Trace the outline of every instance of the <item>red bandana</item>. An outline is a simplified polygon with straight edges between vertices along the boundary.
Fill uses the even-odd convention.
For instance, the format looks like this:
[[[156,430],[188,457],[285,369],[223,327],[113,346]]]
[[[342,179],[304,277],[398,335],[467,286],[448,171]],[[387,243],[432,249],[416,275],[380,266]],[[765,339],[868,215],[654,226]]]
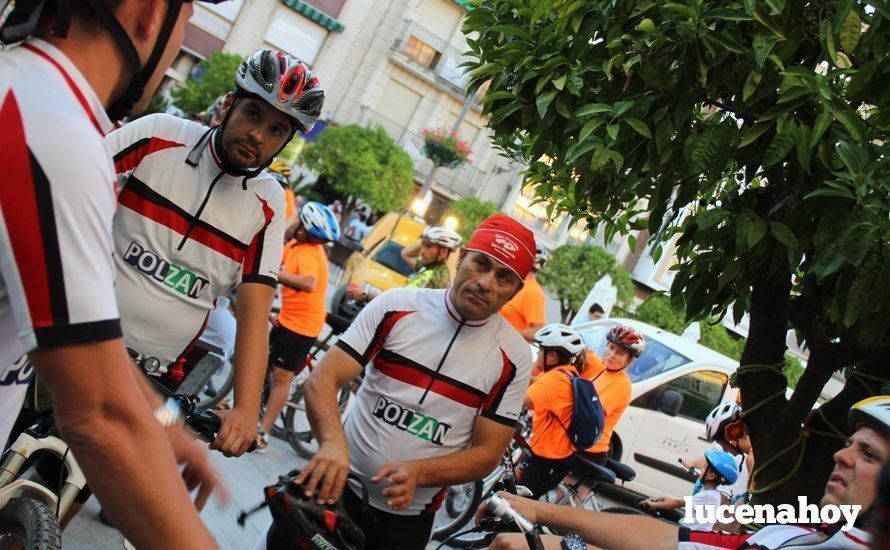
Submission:
[[[523,280],[532,269],[535,257],[536,246],[533,232],[519,222],[508,216],[501,214],[495,214],[484,220],[474,232],[466,248],[470,250],[483,253],[506,265]]]

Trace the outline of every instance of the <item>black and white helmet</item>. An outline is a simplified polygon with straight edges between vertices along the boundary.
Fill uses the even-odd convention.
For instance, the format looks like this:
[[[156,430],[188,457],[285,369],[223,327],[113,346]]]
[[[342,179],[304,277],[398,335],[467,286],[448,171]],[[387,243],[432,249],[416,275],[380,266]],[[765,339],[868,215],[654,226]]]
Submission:
[[[462,242],[461,236],[454,231],[443,226],[430,226],[425,229],[421,236],[422,239],[438,245],[448,249],[453,250],[459,246]]]
[[[714,442],[724,436],[726,426],[739,420],[741,411],[741,407],[736,403],[732,402],[724,402],[713,409],[706,419],[706,437],[709,442]]]
[[[540,245],[536,245],[536,251],[535,258],[533,266],[535,271],[542,269],[545,265],[549,257],[549,250],[544,247]]]
[[[542,349],[552,349],[561,350],[567,355],[574,358],[580,356],[584,351],[586,346],[582,337],[575,329],[566,325],[555,323],[546,326],[537,331],[532,340],[539,345]]]
[[[238,89],[256,95],[297,122],[296,129],[304,133],[310,131],[320,115],[324,100],[324,92],[320,86],[318,80],[303,62],[288,55],[279,50],[260,49],[242,62],[236,74],[235,83]]]

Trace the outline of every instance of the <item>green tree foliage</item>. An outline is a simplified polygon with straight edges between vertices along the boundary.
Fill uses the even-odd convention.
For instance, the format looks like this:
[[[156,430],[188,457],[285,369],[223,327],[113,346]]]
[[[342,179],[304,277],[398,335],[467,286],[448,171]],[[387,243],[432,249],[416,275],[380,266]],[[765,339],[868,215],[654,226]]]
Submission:
[[[188,114],[204,112],[219,96],[233,90],[235,74],[243,58],[236,54],[220,52],[215,52],[208,58],[200,62],[195,70],[196,76],[189,78],[183,86],[175,88],[171,93],[173,104]]]
[[[633,318],[663,329],[678,335],[682,334],[689,325],[685,312],[681,309],[677,309],[668,297],[661,294],[655,294],[637,307],[635,311],[629,314]],[[700,321],[701,335],[700,344],[736,360],[740,358],[744,344],[744,340],[735,338],[715,319]]]
[[[486,218],[500,211],[495,203],[490,201],[482,201],[475,197],[466,197],[451,203],[450,209],[457,217],[459,221],[458,232],[461,236],[464,243],[468,242],[472,234],[481,222]]]
[[[302,152],[300,160],[304,165],[320,174],[335,191],[351,198],[344,207],[346,214],[354,209],[356,199],[362,199],[374,212],[386,212],[405,208],[414,184],[412,159],[382,128],[370,129],[355,125],[339,127],[329,127],[319,134],[315,141]]]
[[[475,2],[464,23],[470,50],[470,92],[489,84],[482,102],[495,140],[506,155],[528,165],[527,177],[539,197],[593,227],[605,223],[608,237],[647,229],[654,245],[680,233],[677,272],[670,294],[691,318],[721,317],[732,304],[735,316],[750,313],[750,331],[740,363],[774,367],[741,374],[743,407],[760,409],[747,419],[758,464],[775,456],[769,467],[755,475],[758,486],[770,488],[755,498],[779,503],[804,494],[818,499],[840,441],[822,437],[813,443],[799,437],[802,422],[822,432],[845,424],[844,416],[854,401],[875,392],[889,372],[890,346],[881,343],[890,328],[890,199],[890,117],[890,7],[887,2],[760,0],[727,1],[493,0]],[[780,390],[788,383],[780,371],[789,325],[805,339],[811,355],[795,394],[787,401]],[[815,416],[808,413],[832,372],[854,363],[861,376]],[[801,453],[808,466],[806,476],[795,465]]]
[[[596,282],[606,275],[610,276],[617,289],[618,304],[628,304],[633,298],[633,285],[629,273],[616,263],[615,258],[601,248],[588,245],[577,246],[573,245],[562,245],[552,251],[544,268],[538,273],[537,277],[542,286],[556,295],[559,300],[562,322],[567,322],[575,315]]]

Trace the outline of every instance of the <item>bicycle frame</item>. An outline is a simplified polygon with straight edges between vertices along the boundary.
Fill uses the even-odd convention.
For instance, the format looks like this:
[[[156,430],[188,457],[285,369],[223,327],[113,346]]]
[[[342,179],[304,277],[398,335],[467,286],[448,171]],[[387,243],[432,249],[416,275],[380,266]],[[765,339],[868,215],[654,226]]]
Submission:
[[[60,520],[65,516],[77,495],[86,485],[86,479],[75,458],[69,451],[66,443],[57,437],[49,435],[36,437],[27,431],[20,435],[9,449],[4,453],[3,462],[0,466],[0,509],[11,499],[20,496],[27,496],[42,501],[52,510],[56,511]],[[65,462],[67,475],[60,493],[58,496],[50,489],[33,481],[17,478],[25,462],[37,452],[50,452]]]

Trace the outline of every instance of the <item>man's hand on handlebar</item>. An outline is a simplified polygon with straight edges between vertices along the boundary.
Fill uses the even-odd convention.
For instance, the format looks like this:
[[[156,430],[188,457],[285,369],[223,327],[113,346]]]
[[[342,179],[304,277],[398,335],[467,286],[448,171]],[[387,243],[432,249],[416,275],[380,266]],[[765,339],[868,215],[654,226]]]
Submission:
[[[178,426],[170,426],[166,430],[177,460],[178,464],[183,465],[182,475],[189,492],[197,490],[195,498],[195,505],[198,511],[203,509],[209,497],[216,488],[218,495],[224,502],[228,502],[228,494],[223,485],[219,484],[218,474],[208,462],[208,452],[205,446],[197,442],[187,430]]]
[[[497,493],[509,502],[513,509],[533,523],[537,523],[537,507],[539,503],[536,501],[522,497],[506,492]],[[478,523],[480,519],[488,515],[485,506],[485,502],[477,509],[476,516],[476,522]]]
[[[218,435],[209,447],[214,450],[218,450],[228,457],[238,457],[245,453],[256,440],[258,415],[256,413],[252,414],[236,407],[230,410],[220,410],[214,411],[222,420],[221,427]]]
[[[296,484],[304,487],[304,492],[307,497],[315,496],[318,504],[335,504],[339,499],[343,491],[349,471],[349,449],[345,438],[341,441],[334,441],[322,443],[310,462],[303,469],[295,481]]]

